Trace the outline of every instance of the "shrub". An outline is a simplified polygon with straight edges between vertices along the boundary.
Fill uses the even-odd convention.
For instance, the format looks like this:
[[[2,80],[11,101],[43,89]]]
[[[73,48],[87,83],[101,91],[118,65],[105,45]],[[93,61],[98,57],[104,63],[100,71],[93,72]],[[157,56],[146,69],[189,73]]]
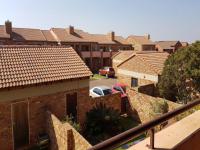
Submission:
[[[95,144],[105,140],[115,135],[120,133],[122,131],[122,127],[120,124],[120,113],[112,108],[109,107],[109,108],[102,104],[98,104],[100,105],[97,105],[87,113],[86,122],[85,137],[89,140],[91,144]]]
[[[152,103],[153,111],[155,114],[163,114],[168,112],[169,111],[169,107],[166,101],[164,100],[160,101],[154,101],[156,102]]]

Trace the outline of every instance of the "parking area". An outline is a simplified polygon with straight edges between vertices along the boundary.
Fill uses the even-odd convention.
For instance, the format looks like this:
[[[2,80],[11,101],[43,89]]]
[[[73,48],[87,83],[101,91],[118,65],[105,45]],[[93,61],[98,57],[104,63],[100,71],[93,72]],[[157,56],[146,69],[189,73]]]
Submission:
[[[101,86],[102,85],[110,87],[112,87],[112,84],[113,86],[116,82],[117,84],[117,79],[115,78],[105,78],[105,79],[91,80],[90,83],[90,89],[96,86]]]

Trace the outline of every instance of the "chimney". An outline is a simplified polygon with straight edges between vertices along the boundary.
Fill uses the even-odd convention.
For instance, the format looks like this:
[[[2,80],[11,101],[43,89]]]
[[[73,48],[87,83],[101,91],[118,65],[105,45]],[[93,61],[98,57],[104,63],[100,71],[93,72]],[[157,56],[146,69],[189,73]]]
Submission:
[[[110,40],[113,41],[115,40],[115,32],[111,31],[113,32],[109,32],[107,35]]]
[[[150,40],[150,34],[146,34],[145,37],[146,39]]]
[[[74,34],[74,27],[73,26],[69,26],[69,34]]]
[[[12,34],[12,21],[11,23],[8,19],[6,22],[5,20],[5,30],[7,34]]]

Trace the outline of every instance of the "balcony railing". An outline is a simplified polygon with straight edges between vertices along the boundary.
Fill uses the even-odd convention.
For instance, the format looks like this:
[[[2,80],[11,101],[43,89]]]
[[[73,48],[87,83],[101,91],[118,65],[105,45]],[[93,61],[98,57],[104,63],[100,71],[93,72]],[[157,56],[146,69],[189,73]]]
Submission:
[[[196,100],[178,108],[159,117],[151,121],[146,123],[139,126],[126,131],[107,140],[94,146],[87,150],[111,150],[129,141],[147,131],[150,131],[150,139],[149,148],[154,149],[154,130],[155,126],[159,125],[180,114],[200,104],[200,99],[198,100]]]

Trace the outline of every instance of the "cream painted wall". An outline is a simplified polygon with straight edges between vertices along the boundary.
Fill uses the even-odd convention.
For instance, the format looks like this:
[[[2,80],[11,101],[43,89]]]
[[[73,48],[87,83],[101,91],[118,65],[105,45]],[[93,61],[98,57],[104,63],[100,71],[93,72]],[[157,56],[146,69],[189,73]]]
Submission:
[[[130,71],[122,69],[118,69],[117,73],[120,74],[133,77],[135,78],[149,80],[157,83],[158,81],[158,76],[152,75],[141,73],[136,72],[132,71]]]
[[[7,101],[21,99],[30,97],[46,95],[55,93],[67,91],[79,89],[80,88],[89,87],[89,79],[81,79],[83,80],[67,81],[66,81],[58,83],[52,83],[52,84],[36,86],[23,88],[19,89],[15,89],[11,90],[0,91],[0,101]]]

